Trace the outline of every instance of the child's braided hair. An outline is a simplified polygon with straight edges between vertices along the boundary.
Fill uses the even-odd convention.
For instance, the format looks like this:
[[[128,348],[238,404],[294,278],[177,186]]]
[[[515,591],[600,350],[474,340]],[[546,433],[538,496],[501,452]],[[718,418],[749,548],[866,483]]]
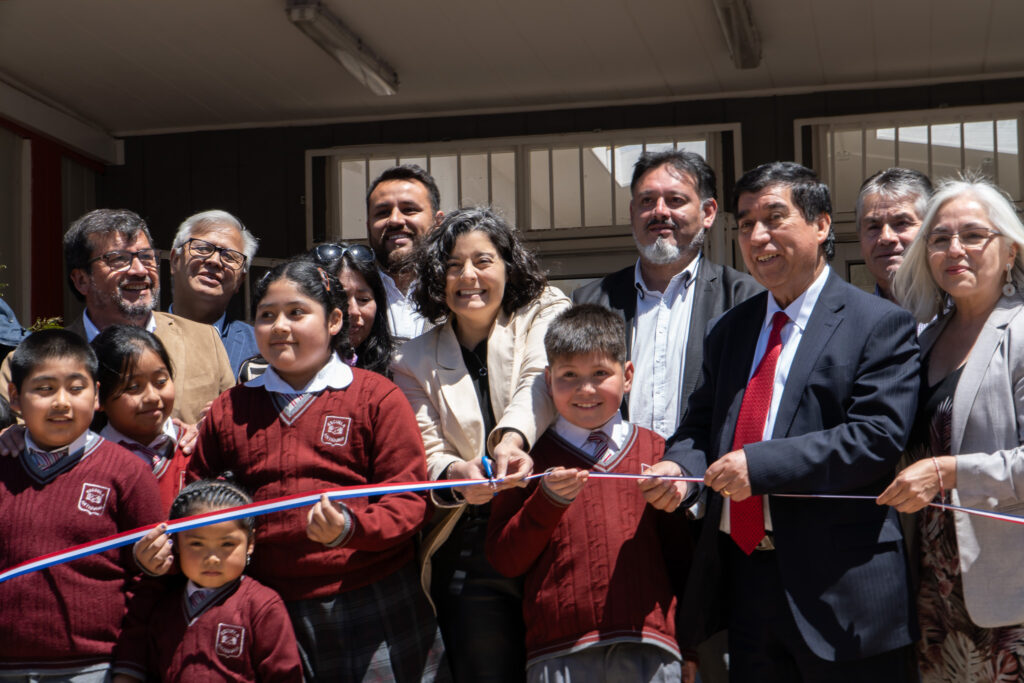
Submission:
[[[226,472],[217,479],[199,480],[188,485],[177,496],[171,506],[169,519],[173,520],[186,517],[206,511],[239,506],[253,503],[252,498],[241,488],[233,482],[232,472]],[[255,517],[247,517],[236,520],[251,538],[255,527]]]

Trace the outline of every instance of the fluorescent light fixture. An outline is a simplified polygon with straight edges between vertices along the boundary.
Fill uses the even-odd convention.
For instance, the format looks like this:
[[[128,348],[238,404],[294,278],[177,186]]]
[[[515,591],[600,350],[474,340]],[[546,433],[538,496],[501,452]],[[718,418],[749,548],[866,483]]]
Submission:
[[[352,31],[317,0],[289,0],[285,11],[290,21],[344,67],[354,77],[376,95],[396,95],[398,87],[398,75],[388,64],[381,59]]]
[[[753,22],[748,0],[713,0],[714,5],[725,40],[734,64],[739,69],[750,69],[759,66],[761,59],[761,44],[757,29]]]

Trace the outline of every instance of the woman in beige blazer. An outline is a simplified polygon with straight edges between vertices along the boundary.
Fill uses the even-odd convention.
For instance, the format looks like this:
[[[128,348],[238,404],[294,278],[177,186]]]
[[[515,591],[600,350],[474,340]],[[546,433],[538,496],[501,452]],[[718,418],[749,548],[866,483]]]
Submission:
[[[533,470],[527,451],[557,416],[542,377],[547,363],[542,339],[551,320],[571,303],[565,295],[549,286],[535,259],[522,248],[514,229],[489,209],[462,209],[446,215],[441,225],[425,239],[418,252],[415,298],[419,312],[438,326],[403,345],[393,365],[394,381],[406,394],[416,414],[426,450],[431,479],[485,479],[490,462],[496,478],[505,476],[509,487]],[[522,681],[525,668],[520,582],[502,577],[485,561],[483,546],[493,488],[484,484],[459,488],[433,496],[439,510],[422,546],[424,588],[432,595],[456,680]]]
[[[923,681],[973,681],[1022,680],[1024,673],[1024,530],[1018,525],[926,507],[937,495],[956,505],[1021,514],[1024,510],[1024,252],[1024,228],[1004,194],[984,180],[963,180],[944,183],[931,201],[921,229],[896,276],[893,288],[902,303],[922,322],[941,316],[921,334],[923,383],[910,453],[920,459],[901,472],[878,500],[903,512],[919,512],[921,584],[917,602],[922,635],[918,661]]]

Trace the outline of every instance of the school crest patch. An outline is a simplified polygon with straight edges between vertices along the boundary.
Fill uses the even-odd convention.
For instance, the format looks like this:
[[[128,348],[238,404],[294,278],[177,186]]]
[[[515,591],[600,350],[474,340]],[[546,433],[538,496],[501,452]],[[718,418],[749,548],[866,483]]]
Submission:
[[[325,417],[321,438],[323,444],[331,446],[344,446],[347,444],[351,422],[351,418],[347,417],[331,416],[330,415]]]
[[[241,626],[219,623],[216,636],[216,653],[221,656],[234,658],[242,655],[244,648],[245,628]]]
[[[91,515],[99,516],[104,512],[109,496],[111,490],[107,487],[85,482],[82,487],[82,491],[78,503],[78,509]]]

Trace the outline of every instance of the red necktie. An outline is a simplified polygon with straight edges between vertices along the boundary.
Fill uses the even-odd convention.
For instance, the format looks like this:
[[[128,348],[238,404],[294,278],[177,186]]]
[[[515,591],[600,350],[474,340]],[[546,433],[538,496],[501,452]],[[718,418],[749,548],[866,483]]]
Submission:
[[[781,349],[781,330],[790,319],[783,311],[777,311],[772,318],[772,327],[764,355],[748,384],[742,402],[734,434],[732,449],[737,450],[748,444],[762,441],[765,424],[771,404],[776,366]],[[765,536],[763,505],[762,497],[757,494],[741,502],[730,501],[730,536],[748,556]]]

